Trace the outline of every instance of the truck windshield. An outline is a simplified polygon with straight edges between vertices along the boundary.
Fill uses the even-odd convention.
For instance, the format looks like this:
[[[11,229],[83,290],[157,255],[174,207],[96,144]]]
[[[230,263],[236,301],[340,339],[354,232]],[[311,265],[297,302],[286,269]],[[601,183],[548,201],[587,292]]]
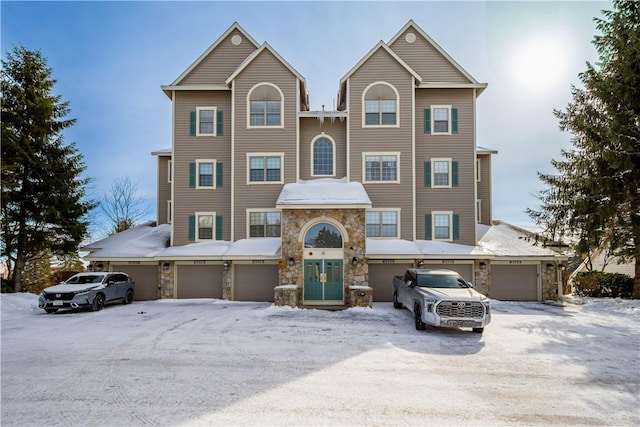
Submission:
[[[423,274],[419,274],[418,277],[418,283],[417,283],[419,287],[442,288],[468,288],[469,286],[462,277],[455,275],[439,275]]]

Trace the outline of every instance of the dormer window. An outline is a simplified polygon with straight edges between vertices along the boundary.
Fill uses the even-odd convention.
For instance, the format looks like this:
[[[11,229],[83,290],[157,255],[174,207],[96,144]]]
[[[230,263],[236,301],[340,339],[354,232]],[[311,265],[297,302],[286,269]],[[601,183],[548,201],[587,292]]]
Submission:
[[[282,121],[283,111],[282,93],[278,87],[270,83],[262,83],[253,87],[250,91],[248,97],[249,116],[248,117],[248,127],[283,127]]]
[[[382,82],[377,82],[369,86],[363,93],[363,126],[367,127],[390,126],[398,127],[398,118],[398,101],[399,97],[396,89],[388,83]]]

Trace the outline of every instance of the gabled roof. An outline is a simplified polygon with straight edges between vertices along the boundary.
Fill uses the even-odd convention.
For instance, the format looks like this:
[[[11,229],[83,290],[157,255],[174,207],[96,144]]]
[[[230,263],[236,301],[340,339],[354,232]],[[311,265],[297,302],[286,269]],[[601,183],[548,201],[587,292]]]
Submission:
[[[190,65],[170,86],[175,86],[179,85],[182,80],[194,69],[234,30],[237,30],[258,49],[259,45],[237,22],[235,22],[199,57],[198,57],[195,62]]]
[[[227,79],[225,83],[228,85],[256,58],[265,50],[268,50],[272,54],[288,69],[300,80],[306,84],[305,78],[296,70],[279,54],[265,41],[259,48],[246,58],[232,74]]]
[[[382,41],[381,41],[373,47],[358,63],[345,74],[340,81],[341,85],[356,71],[372,56],[380,49],[384,50],[391,56],[404,68],[411,74],[415,77],[418,82],[422,82],[422,77],[414,70],[404,61],[386,44]]]
[[[468,79],[470,83],[477,84],[481,84],[474,78],[461,66],[443,49],[427,34],[412,20],[410,20],[388,43],[388,45],[392,45],[407,29],[411,27],[416,31],[423,37],[449,62],[461,73]]]

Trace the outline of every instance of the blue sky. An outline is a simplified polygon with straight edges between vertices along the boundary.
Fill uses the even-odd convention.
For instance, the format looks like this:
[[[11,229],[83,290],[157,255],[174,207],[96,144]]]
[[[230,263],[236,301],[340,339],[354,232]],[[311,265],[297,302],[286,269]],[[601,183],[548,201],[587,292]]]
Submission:
[[[234,22],[238,22],[259,44],[266,41],[306,78],[312,109],[333,105],[339,81],[379,40],[389,41],[411,18],[465,69],[479,81],[489,85],[477,102],[477,144],[498,150],[493,162],[494,218],[525,226],[531,222],[524,209],[537,207],[536,193],[544,188],[536,172],[551,173],[551,158],[560,158],[560,149],[570,148],[570,135],[560,131],[552,109],[563,109],[570,100],[570,84],[580,85],[578,74],[585,69],[585,61],[596,62],[597,55],[591,42],[596,31],[593,17],[601,17],[601,9],[612,9],[610,2],[386,2],[333,1],[319,2],[18,2],[4,0],[0,3],[2,59],[15,44],[42,51],[57,80],[56,90],[71,106],[71,117],[77,118],[77,124],[65,132],[66,142],[75,142],[87,165],[86,175],[93,178],[90,191],[95,195],[108,188],[115,178],[126,176],[138,185],[140,196],[146,197],[155,218],[156,162],[149,152],[171,146],[171,104],[159,87],[172,82]]]

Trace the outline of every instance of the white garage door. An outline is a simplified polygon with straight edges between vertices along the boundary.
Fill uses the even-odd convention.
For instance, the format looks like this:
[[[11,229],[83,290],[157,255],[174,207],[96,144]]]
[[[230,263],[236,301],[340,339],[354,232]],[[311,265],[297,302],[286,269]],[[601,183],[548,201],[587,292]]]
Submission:
[[[472,266],[471,264],[433,264],[429,263],[429,264],[425,262],[424,269],[442,269],[451,270],[456,272],[460,274],[465,280],[473,283]]]
[[[397,275],[403,276],[408,268],[412,268],[414,264],[368,264],[369,276],[369,284],[373,289],[373,301],[384,302],[391,302],[393,298],[393,277]]]
[[[176,298],[182,299],[189,298],[222,298],[222,283],[223,271],[221,265],[178,265],[176,271],[176,285],[177,293]]]
[[[494,299],[510,301],[538,301],[538,280],[537,276],[538,272],[538,265],[501,265],[491,264],[491,281],[489,297]]]
[[[239,301],[249,301],[270,302],[274,302],[274,288],[279,284],[279,276],[278,265],[236,265],[234,273],[234,300]]]
[[[118,264],[111,264],[111,271],[118,271],[126,273],[131,276],[135,283],[134,300],[140,301],[149,300],[154,300],[158,298],[158,265],[140,265]]]

